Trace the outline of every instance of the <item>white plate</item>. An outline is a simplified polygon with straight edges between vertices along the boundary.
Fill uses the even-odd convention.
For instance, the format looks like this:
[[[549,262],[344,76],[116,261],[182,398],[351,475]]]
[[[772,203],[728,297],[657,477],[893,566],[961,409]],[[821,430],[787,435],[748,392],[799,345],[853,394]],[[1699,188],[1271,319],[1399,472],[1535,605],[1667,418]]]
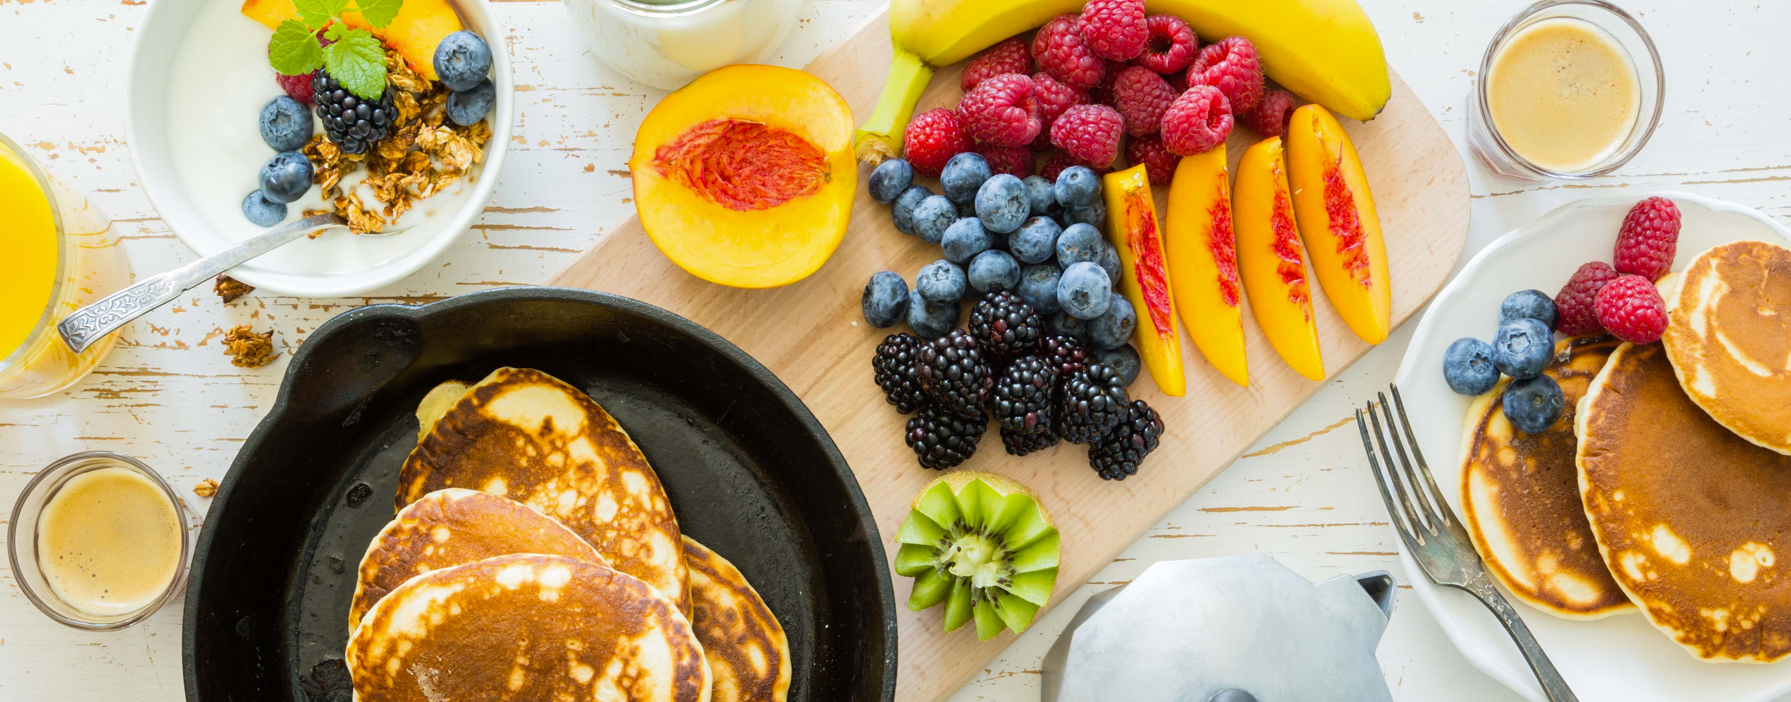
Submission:
[[[1453,393],[1442,378],[1442,355],[1449,344],[1466,335],[1489,340],[1496,328],[1499,303],[1508,293],[1533,288],[1554,295],[1581,264],[1595,260],[1610,261],[1621,220],[1634,202],[1654,194],[1672,199],[1684,216],[1674,269],[1711,246],[1737,240],[1791,241],[1791,231],[1753,209],[1681,192],[1657,192],[1588,199],[1568,204],[1498,239],[1478,254],[1437,296],[1420,322],[1396,376],[1418,443],[1445,496],[1460,515],[1460,439],[1470,398]],[[1721,664],[1701,661],[1647,623],[1637,610],[1594,621],[1567,621],[1524,604],[1506,594],[1580,700],[1767,702],[1791,691],[1791,661],[1769,665]],[[1416,593],[1463,655],[1482,671],[1534,702],[1547,700],[1514,644],[1490,613],[1467,593],[1429,582],[1401,542],[1399,551]]]

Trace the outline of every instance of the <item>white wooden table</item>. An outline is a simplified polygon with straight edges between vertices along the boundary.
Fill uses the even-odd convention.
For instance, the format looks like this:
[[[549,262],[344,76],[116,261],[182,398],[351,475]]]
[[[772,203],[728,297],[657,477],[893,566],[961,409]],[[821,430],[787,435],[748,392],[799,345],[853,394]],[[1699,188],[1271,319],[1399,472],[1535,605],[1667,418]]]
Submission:
[[[541,283],[632,213],[626,162],[634,130],[662,93],[631,84],[598,63],[571,32],[556,2],[502,2],[496,13],[509,30],[503,41],[516,63],[520,123],[500,185],[480,224],[425,270],[372,296],[346,299],[301,299],[260,294],[227,307],[205,289],[143,319],[124,333],[120,347],[91,378],[68,392],[34,402],[0,403],[0,505],[8,505],[32,474],[56,457],[86,449],[108,449],[140,457],[183,488],[222,475],[275,394],[285,359],[254,371],[233,368],[218,345],[225,329],[246,322],[276,329],[276,344],[289,351],[328,318],[365,303],[421,303],[487,287]],[[1041,656],[1088,594],[1127,581],[1158,560],[1250,553],[1269,554],[1311,579],[1385,568],[1408,583],[1351,423],[1351,410],[1391,379],[1410,336],[1411,324],[1340,376],[1255,447],[1005,651],[953,701],[1035,701]],[[1791,3],[1623,1],[1656,38],[1668,76],[1665,112],[1650,147],[1617,175],[1581,184],[1534,185],[1493,179],[1472,163],[1474,220],[1463,261],[1497,236],[1568,201],[1620,189],[1677,188],[1744,203],[1781,217],[1791,212],[1791,135],[1791,47],[1782,36],[1791,23]],[[112,214],[138,275],[166,270],[194,258],[161,221],[140,191],[123,138],[127,46],[146,6],[142,0],[0,0],[0,129]],[[5,573],[0,573],[0,700],[182,700],[179,602],[124,633],[84,634],[56,625],[36,612]],[[1362,0],[1381,32],[1389,59],[1461,145],[1466,96],[1490,34],[1528,0]],[[1459,656],[1420,604],[1402,596],[1378,657],[1399,700],[1516,700]],[[811,0],[776,63],[799,67],[881,9],[877,0]],[[206,501],[187,493],[189,504],[203,512]]]

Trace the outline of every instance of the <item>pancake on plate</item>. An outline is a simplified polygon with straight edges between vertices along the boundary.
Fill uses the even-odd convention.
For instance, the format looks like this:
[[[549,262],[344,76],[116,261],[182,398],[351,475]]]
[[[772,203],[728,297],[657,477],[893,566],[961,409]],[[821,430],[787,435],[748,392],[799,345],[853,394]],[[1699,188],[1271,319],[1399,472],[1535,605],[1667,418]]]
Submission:
[[[1715,422],[1685,395],[1660,344],[1619,346],[1578,406],[1576,428],[1579,438],[1577,461],[1585,512],[1608,568],[1618,583],[1655,626],[1700,658],[1766,663],[1791,654],[1791,576],[1777,566],[1777,557],[1791,549],[1791,457],[1757,447]]]
[[[461,393],[445,411],[439,407],[458,385],[430,393],[418,414],[441,412],[402,467],[396,501],[400,509],[431,492],[452,486],[476,490],[522,502],[557,520],[590,542],[612,566],[651,584],[688,612],[687,579],[677,521],[656,474],[623,428],[587,394],[544,373],[528,369],[501,368]]]
[[[1560,384],[1567,402],[1562,418],[1540,435],[1516,431],[1500,408],[1508,379],[1475,400],[1469,409],[1463,435],[1461,503],[1467,528],[1488,569],[1514,596],[1539,609],[1568,619],[1594,619],[1634,609],[1632,604],[1610,575],[1588,525],[1579,492],[1574,425],[1575,405],[1620,342],[1606,335],[1567,338],[1556,344],[1556,355],[1544,372]]]
[[[510,554],[434,571],[412,578],[378,601],[350,638],[345,658],[358,702],[438,702],[444,700],[627,700],[631,702],[707,702],[711,683],[701,648],[687,620],[667,598],[642,581],[603,565],[561,556]]]
[[[1759,241],[1737,241],[1714,247],[1698,255],[1663,288],[1669,321],[1661,340],[1685,393],[1712,418],[1746,440],[1779,453],[1791,455],[1791,249]]]
[[[405,507],[372,541],[359,566],[359,580],[349,613],[348,626],[351,633],[374,603],[411,578],[426,572],[512,553],[559,555],[607,564],[592,545],[554,519],[515,501],[471,490],[450,488],[433,492]]]
[[[751,585],[732,563],[688,537],[683,537],[684,552],[689,571],[692,602],[692,624],[712,671],[714,702],[784,702],[792,676],[787,638],[780,624]]]

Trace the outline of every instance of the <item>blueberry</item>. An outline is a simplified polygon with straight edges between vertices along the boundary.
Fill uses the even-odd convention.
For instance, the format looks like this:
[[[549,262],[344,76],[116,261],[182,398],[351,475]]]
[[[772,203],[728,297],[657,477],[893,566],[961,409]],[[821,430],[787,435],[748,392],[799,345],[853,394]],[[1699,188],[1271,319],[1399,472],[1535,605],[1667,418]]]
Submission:
[[[1492,344],[1492,359],[1498,371],[1515,379],[1525,379],[1540,376],[1554,352],[1551,332],[1540,320],[1521,318],[1500,326]]]
[[[931,195],[920,202],[912,212],[912,225],[916,235],[924,241],[934,244],[941,244],[946,230],[959,218],[952,202],[943,196]]]
[[[1138,323],[1136,311],[1127,299],[1118,293],[1112,293],[1106,313],[1088,322],[1089,337],[1098,349],[1113,349],[1128,343]]]
[[[1022,270],[1021,281],[1015,292],[1043,316],[1059,311],[1060,307],[1056,294],[1062,270],[1052,263],[1043,263],[1026,267]]]
[[[1087,322],[1081,319],[1072,316],[1060,310],[1047,316],[1045,320],[1047,332],[1053,335],[1065,335],[1075,337],[1079,339],[1085,339],[1087,335]]]
[[[892,210],[892,220],[898,230],[906,234],[915,234],[915,229],[913,215],[916,208],[922,201],[933,194],[929,189],[921,185],[911,185],[902,191],[899,196],[895,198]]]
[[[938,260],[923,267],[916,276],[915,288],[921,298],[932,304],[939,305],[956,302],[964,296],[967,284],[966,274],[961,267],[947,260]]]
[[[483,39],[473,32],[463,30],[454,32],[443,38],[436,48],[433,64],[440,81],[450,90],[461,91],[471,89],[486,77],[492,63],[492,55],[489,47]]]
[[[941,173],[940,180],[945,195],[954,202],[963,203],[972,203],[981,185],[992,176],[989,165],[982,155],[972,152],[965,152],[953,156],[944,167]]]
[[[987,293],[1003,290],[1016,290],[1022,278],[1019,265],[1011,255],[1002,251],[986,251],[977,255],[970,263],[967,273],[967,278],[971,288],[980,292]]]
[[[872,276],[861,293],[861,306],[866,322],[877,328],[885,328],[893,325],[905,317],[909,301],[908,287],[901,276],[891,271],[880,271]]]
[[[1055,199],[1060,205],[1068,209],[1086,207],[1095,201],[1101,190],[1099,177],[1089,168],[1082,166],[1071,166],[1060,173],[1054,185]]]
[[[1008,236],[1008,249],[1019,261],[1029,264],[1044,263],[1051,260],[1055,253],[1056,242],[1062,230],[1054,220],[1044,216],[1034,216],[1026,221],[1022,227]]]
[[[1507,418],[1514,427],[1523,432],[1533,434],[1545,431],[1559,419],[1564,409],[1564,394],[1557,382],[1545,374],[1530,378],[1515,380],[1509,385],[1503,395],[1502,408]]]
[[[314,131],[314,120],[303,104],[289,97],[283,95],[270,101],[262,110],[259,117],[259,131],[264,141],[277,152],[296,151],[303,148],[309,141]]]
[[[1538,290],[1531,289],[1512,293],[1503,300],[1500,307],[1499,322],[1501,326],[1515,319],[1528,318],[1539,320],[1552,332],[1556,329],[1558,317],[1556,305],[1548,295]]]
[[[993,243],[993,236],[986,231],[978,218],[969,217],[956,220],[947,228],[941,242],[941,246],[947,260],[961,265],[966,264],[977,255],[990,249]]]
[[[1096,262],[1106,271],[1112,280],[1119,280],[1122,272],[1122,265],[1116,248],[1112,246],[1105,246]]]
[[[1035,175],[1026,177],[1023,182],[1026,187],[1030,214],[1034,216],[1051,216],[1061,209],[1057,204],[1053,184],[1040,176]]]
[[[261,190],[269,200],[281,203],[289,203],[297,200],[311,188],[314,171],[312,165],[301,152],[288,151],[278,154],[261,168],[259,179]]]
[[[920,297],[918,290],[910,292],[909,303],[907,312],[909,325],[916,335],[924,339],[932,340],[943,336],[958,324],[960,309],[958,302],[951,302],[939,305],[930,304]]]
[[[1115,348],[1097,350],[1095,356],[1097,361],[1111,366],[1120,373],[1124,381],[1129,387],[1141,373],[1141,358],[1136,349],[1130,343]]]
[[[878,165],[868,179],[868,192],[876,202],[888,204],[893,201],[907,190],[912,182],[913,172],[911,165],[903,159],[889,159]]]
[[[242,210],[245,217],[253,224],[263,227],[271,227],[277,225],[286,217],[288,208],[286,204],[272,201],[266,198],[261,190],[254,190],[242,201]]]
[[[1498,382],[1499,372],[1493,362],[1493,347],[1482,340],[1469,337],[1456,340],[1446,349],[1443,361],[1443,373],[1450,388],[1458,394],[1476,396],[1491,390]]]
[[[1070,209],[1066,214],[1065,219],[1069,224],[1085,223],[1098,228],[1104,227],[1106,220],[1106,207],[1103,201],[1098,200],[1084,207]]]
[[[1098,264],[1085,261],[1073,264],[1067,267],[1061,277],[1057,293],[1060,306],[1068,314],[1083,320],[1093,321],[1106,313],[1112,297],[1112,281]]]
[[[1077,263],[1084,262],[1098,263],[1102,250],[1107,247],[1099,231],[1091,225],[1083,224],[1073,224],[1063,230],[1056,243],[1056,255],[1059,266],[1066,269]]]
[[[453,123],[463,127],[472,126],[482,120],[490,111],[495,99],[495,88],[491,79],[484,79],[472,88],[464,91],[457,91],[450,94],[445,105],[446,114]]]
[[[1006,173],[993,175],[981,185],[974,199],[976,214],[990,231],[1003,234],[1010,233],[1018,229],[1027,218],[1030,210],[1025,186],[1019,178]]]

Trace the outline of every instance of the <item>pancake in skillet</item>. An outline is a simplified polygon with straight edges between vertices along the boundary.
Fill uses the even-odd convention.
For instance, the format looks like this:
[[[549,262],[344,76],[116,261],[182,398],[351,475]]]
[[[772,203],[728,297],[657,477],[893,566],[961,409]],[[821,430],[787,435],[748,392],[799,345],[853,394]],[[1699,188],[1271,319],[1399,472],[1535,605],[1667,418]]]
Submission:
[[[1558,617],[1592,620],[1634,608],[1611,577],[1587,523],[1579,491],[1574,426],[1575,405],[1619,342],[1606,335],[1567,338],[1556,344],[1556,357],[1543,372],[1560,383],[1567,404],[1561,419],[1539,435],[1516,431],[1500,408],[1509,379],[1475,400],[1468,413],[1464,431],[1461,504],[1472,539],[1491,573],[1517,598]]]
[[[1791,652],[1791,577],[1776,562],[1791,546],[1791,459],[1743,440],[1719,424],[1685,396],[1661,345],[1636,346],[1624,343],[1614,353],[1581,402],[1577,416],[1578,463],[1585,510],[1601,552],[1615,580],[1655,626],[1700,658],[1764,663],[1779,660]]]
[[[757,593],[732,563],[688,537],[683,537],[684,552],[689,571],[692,602],[692,622],[697,638],[702,645],[714,679],[713,702],[785,702],[791,677],[788,643],[782,627]]]
[[[435,490],[452,487],[477,490],[519,501],[557,520],[587,540],[617,569],[635,576],[664,592],[684,613],[690,609],[678,524],[656,475],[630,437],[606,411],[583,392],[544,373],[528,369],[500,368],[462,393],[431,427],[405,462],[400,475],[397,502],[399,509]]]
[[[706,702],[711,682],[701,649],[686,619],[668,599],[646,583],[602,565],[560,556],[510,554],[425,573],[406,582],[378,602],[350,638],[345,658],[358,702],[625,700],[632,702]]]
[[[359,566],[359,581],[350,609],[348,624],[351,634],[373,604],[404,582],[422,573],[512,553],[560,555],[603,564],[607,563],[588,542],[552,518],[516,501],[471,490],[451,488],[431,493],[405,507],[372,541]]]
[[[1661,340],[1686,394],[1715,420],[1746,440],[1782,454],[1791,454],[1791,249],[1759,241],[1740,241],[1716,246],[1700,254],[1675,277],[1677,281],[1663,286],[1669,323]]]

